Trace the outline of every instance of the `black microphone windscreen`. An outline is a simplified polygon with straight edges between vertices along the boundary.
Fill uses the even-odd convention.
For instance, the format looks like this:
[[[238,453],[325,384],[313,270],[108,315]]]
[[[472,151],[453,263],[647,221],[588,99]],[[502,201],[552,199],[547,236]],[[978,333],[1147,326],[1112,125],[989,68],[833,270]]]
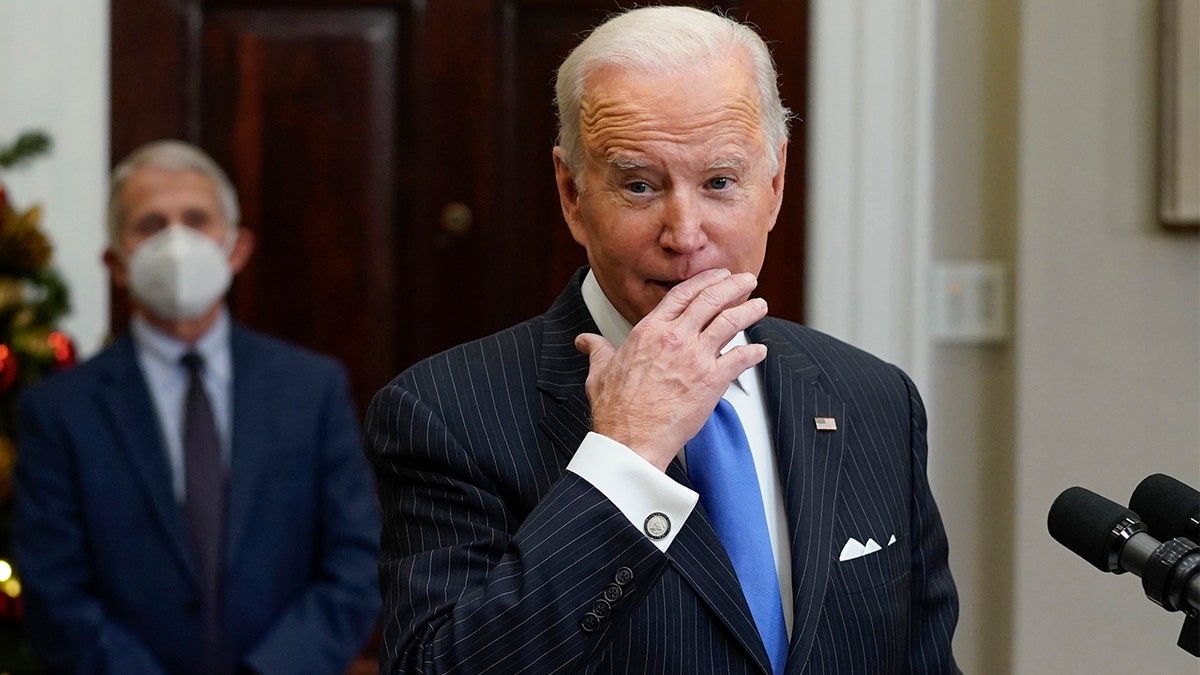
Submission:
[[[1110,536],[1116,526],[1126,518],[1137,519],[1137,515],[1119,504],[1084,488],[1076,486],[1063,491],[1054,502],[1049,512],[1047,523],[1050,534],[1058,542],[1102,571],[1109,572],[1115,571],[1110,566],[1113,552],[1114,538]]]
[[[1142,481],[1133,492],[1129,506],[1146,525],[1148,531],[1154,538],[1165,541],[1179,537],[1186,537],[1195,541],[1200,535],[1200,492],[1175,478],[1162,474],[1153,474]]]

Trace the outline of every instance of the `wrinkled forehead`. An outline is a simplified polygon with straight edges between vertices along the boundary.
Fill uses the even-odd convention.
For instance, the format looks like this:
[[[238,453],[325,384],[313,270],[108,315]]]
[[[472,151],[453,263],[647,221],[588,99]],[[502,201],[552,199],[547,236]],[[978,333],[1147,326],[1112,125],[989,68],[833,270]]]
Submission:
[[[182,200],[211,202],[214,206],[218,206],[219,191],[216,181],[210,176],[198,170],[148,165],[135,169],[122,184],[119,195],[127,206],[137,203],[147,202],[156,203],[162,202],[171,203]]]
[[[171,220],[194,218],[196,214],[204,213],[205,217],[225,222],[224,212],[221,208],[218,189],[215,181],[209,175],[190,169],[176,169],[147,166],[136,169],[122,184],[115,200],[117,234],[127,229],[136,219],[153,218]]]
[[[662,141],[696,143],[708,140],[719,140],[747,145],[762,145],[764,138],[760,100],[751,70],[745,62],[734,60],[703,64],[675,72],[651,73],[611,67],[596,71],[588,78],[580,105],[580,130],[587,153],[607,157],[616,151],[629,150],[627,146]]]

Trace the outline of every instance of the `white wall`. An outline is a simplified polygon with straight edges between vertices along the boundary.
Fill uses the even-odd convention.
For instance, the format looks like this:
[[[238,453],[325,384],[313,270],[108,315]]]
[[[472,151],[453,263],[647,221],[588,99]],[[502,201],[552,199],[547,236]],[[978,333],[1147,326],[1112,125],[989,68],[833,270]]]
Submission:
[[[43,228],[55,247],[53,262],[67,280],[74,310],[60,326],[72,337],[83,355],[91,354],[100,346],[108,327],[108,277],[99,259],[105,243],[104,216],[108,174],[109,4],[106,0],[0,0],[0,143],[9,144],[23,131],[40,129],[52,136],[53,152],[0,176],[17,207],[26,208],[40,202]]]
[[[1078,483],[1123,503],[1143,476],[1161,471],[1200,486],[1200,238],[1166,234],[1155,217],[1155,2],[1100,0],[813,0],[812,106],[805,129],[809,139],[810,253],[807,270],[810,323],[894,360],[914,373],[930,412],[930,475],[951,539],[951,559],[964,607],[954,646],[961,666],[969,673],[1197,672],[1196,661],[1174,645],[1183,617],[1160,610],[1142,595],[1137,578],[1102,574],[1052,540],[1045,529],[1048,507],[1060,491]],[[999,346],[944,345],[929,339],[928,269],[940,260],[997,259],[1013,270],[1013,337]]]
[[[961,666],[970,673],[1008,673],[1011,669],[1013,526],[1013,366],[1016,355],[1012,341],[994,345],[932,344],[926,401],[930,411],[930,447],[940,469],[933,478],[951,542],[951,565],[959,584],[962,613],[955,646]],[[1017,106],[1019,30],[1018,6],[1009,0],[939,1],[935,32],[938,52],[934,87],[932,147],[925,149],[932,155],[930,260],[998,260],[1013,270],[1017,222]]]
[[[1123,504],[1144,476],[1161,471],[1200,486],[1200,238],[1166,234],[1156,218],[1156,3],[1119,0],[1027,0],[1022,3],[1019,169],[1018,297],[1014,417],[1016,461],[1015,673],[1197,672],[1197,661],[1174,645],[1183,617],[1166,613],[1143,597],[1137,578],[1102,574],[1045,537],[1046,509],[1061,489],[1080,484]]]

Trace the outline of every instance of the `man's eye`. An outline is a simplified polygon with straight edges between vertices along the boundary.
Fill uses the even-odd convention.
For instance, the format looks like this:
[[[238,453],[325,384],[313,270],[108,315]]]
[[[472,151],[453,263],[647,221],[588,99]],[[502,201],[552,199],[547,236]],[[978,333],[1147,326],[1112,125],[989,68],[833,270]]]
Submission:
[[[183,215],[183,223],[188,226],[197,229],[203,229],[213,220],[207,212],[200,210],[188,210]]]
[[[167,223],[166,218],[156,215],[150,215],[135,222],[130,230],[138,235],[145,236],[151,235],[166,227]]]
[[[727,189],[731,183],[731,178],[720,176],[722,177],[715,177],[709,180],[708,184],[710,188],[717,190],[722,190]]]
[[[634,194],[644,194],[648,192],[650,187],[646,182],[637,181],[627,185],[627,189]]]

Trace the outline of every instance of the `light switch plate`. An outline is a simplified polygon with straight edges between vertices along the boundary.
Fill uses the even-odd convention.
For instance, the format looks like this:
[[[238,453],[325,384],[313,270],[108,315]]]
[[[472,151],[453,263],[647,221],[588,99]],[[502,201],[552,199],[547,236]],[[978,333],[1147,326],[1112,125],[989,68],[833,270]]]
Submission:
[[[933,270],[930,335],[933,339],[940,342],[958,344],[1002,344],[1008,341],[1008,272],[1006,263],[991,260],[936,261]]]

